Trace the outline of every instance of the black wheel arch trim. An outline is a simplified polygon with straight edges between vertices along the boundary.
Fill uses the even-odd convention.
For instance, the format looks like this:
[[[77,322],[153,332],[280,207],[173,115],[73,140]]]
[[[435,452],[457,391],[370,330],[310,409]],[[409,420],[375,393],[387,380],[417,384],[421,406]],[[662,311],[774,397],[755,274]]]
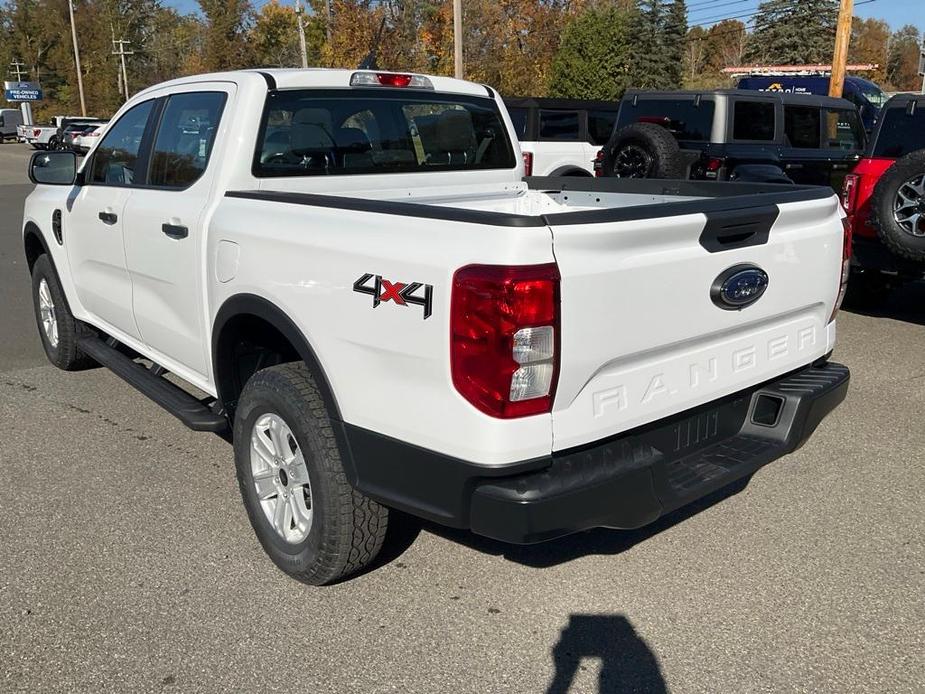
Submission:
[[[54,267],[54,262],[51,256],[50,247],[41,230],[35,222],[30,220],[25,225],[23,229],[23,250],[29,265],[30,273],[35,260],[29,258],[28,247],[30,237],[35,237],[41,245],[45,254],[49,256],[49,258]]]
[[[260,296],[252,294],[237,294],[226,299],[219,309],[214,320],[211,338],[211,348],[213,371],[218,399],[223,403],[228,403],[227,384],[224,389],[220,375],[227,370],[220,361],[224,358],[219,352],[219,343],[224,326],[233,318],[250,315],[265,321],[274,327],[289,341],[306,365],[320,390],[330,417],[341,422],[340,410],[328,379],[312,345],[295,323],[284,311],[270,301]]]

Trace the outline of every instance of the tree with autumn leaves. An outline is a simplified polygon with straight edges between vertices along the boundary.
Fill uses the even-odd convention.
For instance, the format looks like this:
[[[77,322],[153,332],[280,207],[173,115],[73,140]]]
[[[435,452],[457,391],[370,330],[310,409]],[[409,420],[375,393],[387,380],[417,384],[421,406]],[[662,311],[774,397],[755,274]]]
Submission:
[[[746,24],[734,19],[688,30],[685,0],[463,0],[465,77],[491,85],[506,95],[617,99],[627,87],[660,88],[728,86],[722,68],[750,60],[779,63],[815,57],[826,63],[830,54],[832,0],[764,0],[760,14]],[[202,12],[185,16],[157,0],[73,0],[89,112],[99,116],[110,115],[121,103],[118,58],[112,54],[112,38],[127,39],[134,54],[127,60],[129,93],[164,80],[188,74],[253,66],[297,67],[301,65],[299,25],[292,0],[198,0]],[[327,26],[325,0],[307,0],[303,24],[310,66],[355,68],[371,50],[379,33],[378,60],[381,68],[440,74],[453,74],[453,0],[331,0],[331,26]],[[67,0],[8,0],[0,6],[0,62],[23,61],[27,78],[42,82],[47,98],[35,107],[39,118],[78,111],[76,76],[70,39]],[[891,33],[883,21],[855,19],[850,60],[881,65],[872,77],[888,89],[916,89],[919,30],[910,26]]]

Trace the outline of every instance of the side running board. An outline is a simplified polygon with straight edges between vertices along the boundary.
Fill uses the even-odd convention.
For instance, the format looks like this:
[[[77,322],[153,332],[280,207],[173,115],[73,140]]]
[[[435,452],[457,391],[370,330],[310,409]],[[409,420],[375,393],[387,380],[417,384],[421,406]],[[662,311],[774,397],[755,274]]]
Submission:
[[[113,372],[163,408],[193,430],[217,433],[223,433],[228,427],[227,419],[222,415],[215,413],[204,403],[158,374],[164,372],[161,368],[156,373],[137,363],[114,347],[95,336],[86,335],[79,338],[78,345],[80,350]]]

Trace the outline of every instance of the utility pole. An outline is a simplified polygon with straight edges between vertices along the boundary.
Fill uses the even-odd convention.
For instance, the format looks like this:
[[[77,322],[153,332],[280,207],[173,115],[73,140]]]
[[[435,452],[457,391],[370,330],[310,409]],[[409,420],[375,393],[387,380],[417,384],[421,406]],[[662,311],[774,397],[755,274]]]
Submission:
[[[81,116],[87,116],[83,85],[82,75],[76,29],[74,17],[74,13],[73,0],[68,0],[70,22],[76,69],[81,111]]]
[[[299,36],[300,47],[302,67],[307,68],[308,67],[306,43],[305,39],[303,19],[303,12],[304,12],[301,0],[296,0],[296,8],[297,24]]]
[[[462,29],[462,0],[453,0],[454,22],[454,74],[456,78],[463,79],[464,68],[463,64]]]
[[[332,39],[332,15],[331,0],[325,0],[326,20],[326,40],[329,46],[330,46]]]
[[[18,82],[22,82],[22,69],[26,65],[17,59],[14,59],[10,64],[10,71],[11,75],[15,72],[16,79]]]
[[[851,25],[853,13],[853,0],[841,0],[840,8],[837,21],[835,43],[830,80],[829,95],[840,98],[842,95],[846,69],[848,49],[851,32]]]
[[[20,108],[23,118],[23,125],[32,125],[34,121],[32,115],[31,104],[27,101],[20,102]],[[16,58],[10,64],[10,72],[11,76],[15,72],[17,82],[22,82],[22,69],[27,66]]]
[[[121,84],[124,91],[124,99],[127,101],[129,97],[125,56],[134,54],[134,51],[125,51],[125,45],[131,45],[130,41],[122,39],[117,40],[112,39],[113,49],[112,54],[120,57],[121,65]]]

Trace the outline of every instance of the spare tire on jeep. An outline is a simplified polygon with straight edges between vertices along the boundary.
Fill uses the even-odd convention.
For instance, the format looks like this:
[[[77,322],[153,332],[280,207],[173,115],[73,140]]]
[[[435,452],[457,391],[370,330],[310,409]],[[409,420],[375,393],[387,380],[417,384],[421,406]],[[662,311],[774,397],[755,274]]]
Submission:
[[[919,150],[901,157],[882,175],[875,188],[871,201],[871,220],[882,242],[896,255],[912,260],[925,262],[925,150]]]
[[[664,128],[658,125],[649,123],[634,123],[624,127],[614,133],[604,150],[604,175],[623,178],[682,178],[683,174],[678,144],[674,137]]]

